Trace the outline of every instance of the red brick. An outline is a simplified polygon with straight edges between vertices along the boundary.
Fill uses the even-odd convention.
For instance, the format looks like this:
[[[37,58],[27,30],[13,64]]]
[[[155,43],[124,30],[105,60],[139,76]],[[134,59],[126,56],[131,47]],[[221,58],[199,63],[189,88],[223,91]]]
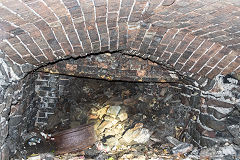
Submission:
[[[200,68],[212,57],[221,49],[221,46],[217,44],[214,44],[203,56],[199,59],[193,68],[192,70],[191,68],[191,72],[195,72],[199,71]],[[202,74],[203,75],[205,74],[205,70]]]
[[[179,31],[174,37],[171,41],[166,49],[166,51],[170,52],[174,52],[176,48],[185,36],[186,34],[186,32]]]
[[[107,6],[105,5],[97,7],[96,8],[96,17],[99,17],[106,16],[107,8]]]
[[[226,55],[228,55],[231,51],[232,50],[226,47],[225,47],[221,49],[215,56],[211,58],[207,64],[207,65],[212,67],[216,65],[222,58],[223,57]]]
[[[2,3],[10,9],[19,14],[20,14],[23,19],[27,21],[32,22],[36,21],[40,19],[40,17],[39,17],[35,14],[29,9],[28,9],[26,5],[25,7],[25,4],[19,1],[14,1],[14,0],[12,1],[1,1]]]
[[[37,37],[35,36],[31,36],[33,37],[36,44],[42,49],[44,49],[49,48],[48,44],[42,36],[42,35]]]
[[[194,64],[194,62],[190,60],[188,61],[187,61],[181,70],[181,71],[186,72],[188,72],[190,69]]]
[[[13,46],[22,56],[30,54],[26,48],[20,43],[16,43],[18,44],[14,44]]]
[[[179,71],[183,66],[184,65],[180,63],[176,63],[174,67],[175,69]]]
[[[0,41],[2,41],[2,40],[11,38],[11,35],[8,33],[1,30],[0,31]]]
[[[141,41],[133,41],[131,47],[131,49],[135,50],[139,50],[140,44],[141,46]]]
[[[60,17],[62,18],[60,19],[62,23],[67,35],[68,35],[70,41],[73,46],[81,44],[80,43],[80,42],[78,38],[78,36],[73,25],[72,21],[70,16],[62,16],[64,17]],[[63,34],[62,36],[64,36]]]
[[[202,45],[194,52],[190,59],[193,61],[197,61],[212,45],[214,43],[209,41],[204,41]]]
[[[175,51],[176,52],[183,53],[186,49],[190,43],[195,37],[189,34],[187,34],[178,46]]]
[[[119,17],[128,17],[130,13],[131,9],[131,7],[121,7],[120,10]]]
[[[176,34],[178,30],[176,29],[171,29],[167,30],[166,34],[164,34],[164,36],[161,42],[161,44],[163,44],[168,45],[172,39],[175,34]]]
[[[64,32],[64,31],[61,26],[56,26],[52,27],[52,28],[57,39],[59,43],[61,43],[66,42],[64,43],[68,42],[67,38]]]
[[[165,61],[169,59],[171,55],[169,52],[164,52],[160,59],[163,61]]]
[[[96,7],[104,5],[106,5],[106,1],[104,0],[94,0],[94,3]]]
[[[24,60],[33,65],[39,65],[40,63],[34,58],[30,55],[25,55],[23,58]]]
[[[43,20],[41,20],[34,23],[34,24],[37,28],[41,30],[45,30],[50,28],[48,24]]]
[[[79,6],[77,1],[73,1],[63,0],[64,4],[68,9],[68,10],[70,13],[73,19],[78,18],[82,16],[82,11],[80,6]]]
[[[124,47],[126,45],[127,41],[127,23],[123,23],[125,22],[117,24],[119,25],[119,44],[124,44]]]
[[[98,32],[96,28],[93,29],[89,30],[88,31],[92,44],[94,42],[100,41],[99,40]]]
[[[8,22],[0,20],[0,26],[1,30],[8,32],[11,32],[9,31],[13,30],[17,28],[13,26]]]
[[[219,74],[222,70],[220,68],[216,67],[212,70],[212,71],[208,73],[206,77],[207,77],[211,79],[212,79]]]
[[[82,4],[80,4],[82,9],[85,15],[86,14],[87,14],[91,12],[93,13],[94,11],[94,7],[93,2],[88,0],[85,0],[80,2]]]
[[[19,55],[15,54],[16,55],[9,56],[10,59],[19,64],[25,64],[26,62],[26,61],[22,59]]]
[[[6,9],[1,7],[0,12],[0,17],[5,20],[7,21],[14,22],[14,24],[15,24],[19,26],[20,26],[27,23],[26,21],[19,16],[14,14]]]
[[[118,14],[116,13],[108,13],[108,17],[107,22],[108,28],[112,28],[117,26],[117,20]]]
[[[84,53],[83,49],[81,45],[78,45],[73,47],[74,52],[70,52],[66,54],[68,54],[76,56],[80,56]]]
[[[221,74],[226,75],[226,74],[230,74],[232,72],[240,66],[240,57],[237,57],[234,61],[229,64],[222,72]]]
[[[55,55],[53,53],[51,49],[44,49],[43,52],[46,57],[51,61],[53,61],[57,59]]]
[[[104,47],[108,46],[109,44],[109,38],[107,33],[103,33],[105,34],[100,34],[101,46]]]
[[[84,52],[86,52],[90,53],[92,49],[91,48],[91,43],[86,30],[84,28],[84,24],[77,24],[77,28],[76,26],[78,34],[82,43],[82,46],[84,50]]]
[[[20,42],[18,38],[16,37],[12,37],[7,40],[12,44],[15,44]]]
[[[43,3],[39,1],[36,2],[28,4],[29,8],[30,7],[44,19],[49,23],[51,23],[57,21],[57,18],[56,17],[50,9]]]
[[[50,61],[42,54],[35,57],[35,58],[42,63],[48,63]]]
[[[72,47],[69,42],[65,42],[67,43],[63,42],[59,44],[61,45],[61,47],[64,51],[66,55],[69,55],[74,52],[72,48]]]
[[[141,12],[131,12],[129,20],[129,23],[134,22],[134,23],[138,22],[141,18]]]
[[[133,42],[138,34],[139,30],[140,29],[130,29],[132,30],[128,29],[128,38],[127,36],[128,39],[127,40],[128,44],[127,42],[127,47],[131,47],[132,42]]]
[[[58,58],[59,60],[59,57],[64,57],[66,55],[60,50],[58,51],[54,51],[54,56],[55,54]]]
[[[146,6],[147,1],[136,1],[134,7],[133,8],[133,12],[142,12],[143,10]]]
[[[208,51],[206,54],[210,59],[211,57],[215,56],[215,54],[219,52],[222,48],[222,46],[218,44],[215,43]]]
[[[237,56],[238,56],[238,53],[234,51],[231,52],[220,61],[217,66],[218,66],[218,67],[223,69],[224,68]]]
[[[94,53],[99,53],[101,51],[100,44],[99,42],[94,42],[93,44],[92,42],[93,50]]]
[[[179,58],[181,54],[176,52],[174,52],[171,56],[167,62],[168,64],[172,64],[172,65],[176,63],[178,58]]]
[[[5,53],[9,56],[13,56],[13,55],[17,54],[11,47],[8,43],[4,42],[3,41],[0,45],[1,51]]]
[[[108,12],[111,12],[118,11],[120,6],[120,1],[112,0],[108,0]]]
[[[33,44],[27,45],[28,48],[34,56],[42,55],[42,52],[41,51],[35,43],[31,43]]]
[[[237,73],[240,73],[240,67],[239,67],[233,72]]]
[[[203,76],[206,76],[207,74],[212,68],[211,68],[207,66],[206,66],[202,68],[198,73]]]
[[[160,44],[159,46],[158,44],[157,50],[154,55],[158,57],[162,57],[161,56],[165,50],[167,46],[165,45]]]
[[[198,60],[194,66],[190,71],[190,72],[194,73],[199,71],[207,61],[208,60],[208,56],[206,55],[203,56]]]
[[[63,3],[59,3],[59,1],[57,0],[44,0],[45,4],[46,3],[48,7],[50,7],[59,18],[63,16],[68,15],[68,13],[67,9],[66,9],[64,4]]]

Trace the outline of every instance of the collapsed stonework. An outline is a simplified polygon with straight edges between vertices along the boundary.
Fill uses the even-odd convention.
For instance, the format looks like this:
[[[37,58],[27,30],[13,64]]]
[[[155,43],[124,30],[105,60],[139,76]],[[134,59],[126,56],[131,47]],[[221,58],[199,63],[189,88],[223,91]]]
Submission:
[[[21,151],[23,138],[36,128],[42,129],[48,125],[48,120],[51,115],[56,114],[56,109],[59,104],[59,97],[66,97],[71,100],[70,92],[73,92],[75,83],[71,81],[71,76],[84,77],[112,80],[119,80],[131,82],[150,83],[161,83],[170,84],[174,90],[173,93],[179,94],[181,105],[187,106],[189,111],[184,118],[185,124],[181,129],[181,135],[178,139],[198,147],[211,147],[215,145],[221,146],[227,143],[232,144],[239,145],[239,136],[238,132],[239,126],[239,81],[233,77],[219,76],[212,80],[208,79],[204,81],[195,81],[180,74],[173,70],[168,70],[166,66],[162,66],[156,62],[126,55],[121,55],[121,53],[108,53],[84,57],[86,58],[64,60],[54,64],[45,66],[37,71],[29,74],[20,80],[16,80],[9,81],[2,79],[1,83],[2,90],[1,121],[2,133],[1,131],[2,158],[15,155],[25,155]],[[162,91],[154,85],[148,89],[153,93],[156,90]],[[11,77],[11,72],[3,72],[8,73]],[[73,89],[68,90],[72,85]]]

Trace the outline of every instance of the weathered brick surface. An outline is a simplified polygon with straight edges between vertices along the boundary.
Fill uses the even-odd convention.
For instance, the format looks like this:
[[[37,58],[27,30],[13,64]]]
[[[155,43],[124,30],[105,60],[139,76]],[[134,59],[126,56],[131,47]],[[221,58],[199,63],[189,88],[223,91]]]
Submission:
[[[48,66],[41,69],[41,71],[53,73],[57,73],[71,75],[88,77],[93,78],[93,77],[98,78],[110,80],[120,80],[135,81],[158,82],[173,82],[178,81],[178,78],[175,78],[170,75],[170,72],[153,62],[136,57],[126,56],[128,55],[121,55],[119,52],[114,54],[107,54],[93,55],[88,58],[83,58],[73,61],[75,60],[62,61],[53,65]],[[171,74],[176,76],[174,73]],[[155,71],[152,73],[150,72]]]
[[[207,76],[212,79],[214,77],[209,75],[225,74],[234,71],[239,67],[237,59],[240,50],[239,25],[239,7],[234,0],[230,0],[226,2],[210,1],[190,0],[184,3],[180,1],[176,1],[170,6],[164,4],[168,1],[146,0],[137,1],[131,0],[58,0],[12,1],[2,0],[0,7],[0,36],[1,50],[5,52],[14,61],[19,64],[27,63],[37,65],[43,63],[52,62],[67,56],[77,57],[92,53],[121,50],[127,51],[136,50],[134,53],[144,56],[149,55],[153,55],[163,63],[168,64],[183,72],[197,73],[203,76]],[[9,45],[14,48],[10,51],[5,45]]]

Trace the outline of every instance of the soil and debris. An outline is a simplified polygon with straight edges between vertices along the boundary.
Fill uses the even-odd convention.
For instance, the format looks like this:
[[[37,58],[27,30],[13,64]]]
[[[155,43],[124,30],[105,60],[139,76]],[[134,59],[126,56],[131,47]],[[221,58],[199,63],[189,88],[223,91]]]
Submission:
[[[185,126],[185,122],[190,113],[190,108],[181,104],[181,99],[179,93],[169,83],[142,83],[120,82],[112,82],[99,80],[80,78],[75,78],[69,86],[70,93],[61,97],[55,112],[48,120],[48,126],[44,128],[43,132],[50,136],[54,132],[76,127],[84,124],[93,123],[97,141],[93,146],[83,151],[61,155],[54,155],[54,150],[47,153],[37,153],[36,149],[28,150],[29,159],[33,160],[38,159],[66,159],[77,160],[81,159],[114,160],[120,160],[131,159],[135,160],[156,159],[206,159],[210,157],[220,158],[225,157],[232,158],[236,158],[240,156],[240,149],[231,144],[223,144],[223,146],[208,148],[198,148],[184,141],[183,136]],[[41,141],[38,137],[28,142],[33,145]]]

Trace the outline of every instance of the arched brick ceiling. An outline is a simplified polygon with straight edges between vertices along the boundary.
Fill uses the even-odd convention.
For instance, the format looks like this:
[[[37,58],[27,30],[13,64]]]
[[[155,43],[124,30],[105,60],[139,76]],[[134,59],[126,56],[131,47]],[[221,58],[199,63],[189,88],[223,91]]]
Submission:
[[[91,53],[95,53],[120,50],[145,57],[154,57],[156,60],[172,66],[179,72],[205,76],[212,78],[219,74],[225,74],[233,72],[239,72],[240,56],[240,0],[175,0],[133,0],[0,0],[0,48],[5,56],[0,56],[8,65],[17,67],[19,72],[26,72],[30,69],[24,69],[25,65],[32,64],[33,68],[42,64],[55,61],[68,56],[83,56]],[[168,7],[168,4],[174,3]]]

